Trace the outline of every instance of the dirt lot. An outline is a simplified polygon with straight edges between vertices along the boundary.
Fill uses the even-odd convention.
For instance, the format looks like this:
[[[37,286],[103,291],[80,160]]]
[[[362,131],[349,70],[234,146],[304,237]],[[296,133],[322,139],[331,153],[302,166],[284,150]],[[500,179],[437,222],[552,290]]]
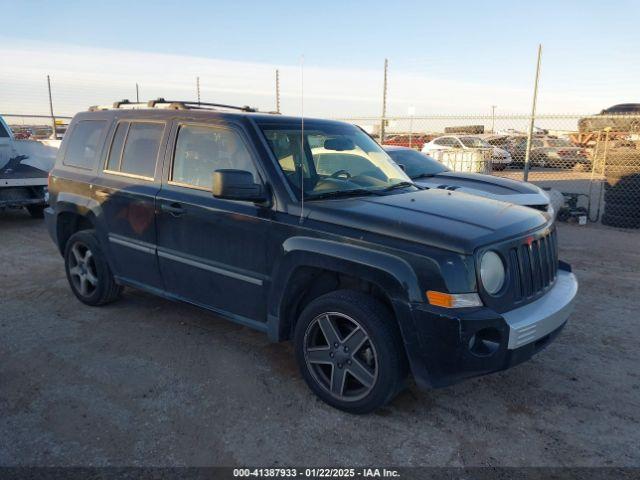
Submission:
[[[314,398],[298,375],[289,345],[270,344],[266,337],[186,305],[169,302],[129,289],[120,302],[97,310],[82,305],[72,296],[64,277],[62,261],[40,222],[16,212],[0,214],[0,465],[349,465],[481,465],[640,466],[640,329],[637,322],[640,303],[640,234],[598,227],[560,227],[561,256],[572,263],[581,283],[577,310],[560,338],[538,357],[511,370],[440,390],[419,393],[413,386],[386,409],[365,417],[351,416],[329,408]]]

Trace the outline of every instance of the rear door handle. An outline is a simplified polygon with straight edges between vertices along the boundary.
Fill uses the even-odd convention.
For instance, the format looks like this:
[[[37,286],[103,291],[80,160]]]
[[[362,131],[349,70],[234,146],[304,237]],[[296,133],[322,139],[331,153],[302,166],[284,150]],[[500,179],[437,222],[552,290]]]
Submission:
[[[161,206],[161,210],[175,217],[183,216],[186,212],[182,206],[178,203],[172,203],[170,204],[162,204]]]

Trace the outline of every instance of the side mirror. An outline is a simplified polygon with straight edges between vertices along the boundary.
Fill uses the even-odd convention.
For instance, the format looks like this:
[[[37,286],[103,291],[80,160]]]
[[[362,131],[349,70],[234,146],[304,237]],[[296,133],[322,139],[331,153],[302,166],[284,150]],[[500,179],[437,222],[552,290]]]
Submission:
[[[214,197],[223,199],[255,202],[257,203],[267,201],[267,195],[266,190],[262,184],[255,183],[253,176],[250,172],[241,170],[229,169],[220,169],[213,172],[213,178],[212,193]]]

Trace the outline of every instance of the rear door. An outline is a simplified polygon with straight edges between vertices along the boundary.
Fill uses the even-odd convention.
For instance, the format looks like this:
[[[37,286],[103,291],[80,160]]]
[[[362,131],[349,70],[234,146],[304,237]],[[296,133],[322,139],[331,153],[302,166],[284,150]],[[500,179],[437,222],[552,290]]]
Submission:
[[[112,254],[114,274],[128,282],[158,289],[163,289],[156,253],[155,197],[160,189],[161,164],[158,160],[166,140],[166,121],[120,120],[113,126],[109,148],[101,174],[93,185],[94,197],[101,205],[106,226],[109,247]]]
[[[167,155],[165,176],[167,180],[158,196],[158,256],[166,290],[179,298],[228,314],[241,323],[265,322],[265,301],[267,277],[266,240],[271,210],[253,203],[219,199],[211,196],[212,175],[215,170],[229,168],[251,171],[256,182],[262,182],[264,177],[258,172],[255,152],[240,126],[228,123],[202,123],[176,122],[171,137],[171,154]]]

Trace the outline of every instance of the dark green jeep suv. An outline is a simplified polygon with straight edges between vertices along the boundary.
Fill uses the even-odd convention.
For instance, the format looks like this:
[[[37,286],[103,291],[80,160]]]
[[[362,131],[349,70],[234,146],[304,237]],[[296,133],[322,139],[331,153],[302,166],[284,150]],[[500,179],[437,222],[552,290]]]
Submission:
[[[552,218],[545,212],[462,193],[416,186],[375,141],[355,126],[340,122],[258,113],[245,107],[158,100],[145,105],[122,102],[75,115],[50,178],[50,207],[44,212],[51,235],[64,257],[68,280],[75,295],[87,305],[101,305],[116,299],[125,285],[194,304],[241,324],[265,332],[274,341],[292,340],[301,372],[309,387],[327,403],[349,412],[364,413],[386,404],[403,388],[410,373],[421,388],[445,386],[465,378],[505,369],[528,358],[546,346],[566,324],[578,286],[569,266],[558,260],[558,241]]]

